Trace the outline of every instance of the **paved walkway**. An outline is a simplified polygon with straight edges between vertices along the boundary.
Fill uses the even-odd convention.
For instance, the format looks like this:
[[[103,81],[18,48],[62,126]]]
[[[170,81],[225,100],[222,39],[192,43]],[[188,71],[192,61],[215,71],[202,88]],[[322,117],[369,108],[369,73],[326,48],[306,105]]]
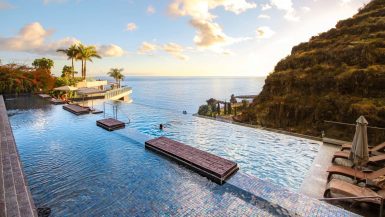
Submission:
[[[328,167],[331,165],[331,161],[334,153],[339,150],[339,146],[330,144],[324,143],[320,145],[318,154],[314,160],[310,169],[302,184],[300,191],[302,193],[313,198],[323,198],[323,194],[326,186],[328,173],[326,172]]]
[[[24,217],[25,216],[37,216],[36,209],[23,171],[22,166],[16,146],[11,127],[10,126],[4,102],[3,96],[0,94],[0,131],[1,135],[0,164],[0,216]]]

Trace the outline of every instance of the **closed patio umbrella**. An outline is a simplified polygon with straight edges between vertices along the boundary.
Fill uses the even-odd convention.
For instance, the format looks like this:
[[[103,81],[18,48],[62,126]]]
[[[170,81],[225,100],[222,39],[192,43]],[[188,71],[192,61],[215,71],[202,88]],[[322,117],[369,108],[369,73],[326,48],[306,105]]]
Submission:
[[[369,161],[368,147],[367,130],[367,125],[368,123],[364,116],[360,116],[356,121],[356,131],[353,139],[351,151],[349,157],[349,159],[353,161],[353,163],[357,166],[361,166],[365,164]]]
[[[352,146],[349,156],[349,159],[353,162],[355,166],[361,167],[366,164],[369,160],[368,148],[367,131],[367,125],[368,123],[364,116],[360,116],[356,121],[356,131],[353,139]]]

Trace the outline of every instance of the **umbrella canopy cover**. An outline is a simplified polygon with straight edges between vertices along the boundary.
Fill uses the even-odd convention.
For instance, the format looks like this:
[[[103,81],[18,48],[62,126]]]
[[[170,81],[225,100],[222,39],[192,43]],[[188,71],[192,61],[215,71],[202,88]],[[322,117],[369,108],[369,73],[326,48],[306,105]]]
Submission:
[[[77,90],[77,88],[72,86],[63,86],[59,87],[53,89],[55,90],[64,91],[73,91]]]
[[[363,117],[365,116],[360,116],[356,121],[356,131],[353,139],[351,151],[349,157],[349,159],[353,161],[355,165],[360,166],[361,166],[367,163],[369,159],[368,149],[367,128],[368,121]]]
[[[103,93],[107,92],[103,90],[99,90],[94,88],[81,88],[79,89],[78,89],[77,93],[81,95],[89,95]]]

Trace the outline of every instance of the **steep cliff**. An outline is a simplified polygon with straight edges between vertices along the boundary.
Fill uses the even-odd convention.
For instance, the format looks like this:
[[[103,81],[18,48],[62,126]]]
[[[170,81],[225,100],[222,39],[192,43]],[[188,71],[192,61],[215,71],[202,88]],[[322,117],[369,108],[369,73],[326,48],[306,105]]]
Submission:
[[[335,28],[311,38],[308,42],[302,43],[292,48],[291,54],[279,62],[275,67],[274,72],[267,77],[262,91],[254,100],[247,111],[239,119],[245,122],[302,133],[314,135],[320,135],[321,130],[325,128],[324,120],[338,121],[352,123],[360,115],[365,115],[371,125],[385,127],[385,0],[373,0],[363,8],[352,18],[338,22]]]

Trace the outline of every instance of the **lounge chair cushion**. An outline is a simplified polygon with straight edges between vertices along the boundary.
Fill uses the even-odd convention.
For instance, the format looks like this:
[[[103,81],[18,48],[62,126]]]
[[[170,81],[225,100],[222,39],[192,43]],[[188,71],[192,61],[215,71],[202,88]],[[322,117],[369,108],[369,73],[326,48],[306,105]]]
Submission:
[[[335,194],[340,195],[346,197],[372,197],[370,196],[377,197],[383,197],[382,195],[384,195],[385,191],[381,189],[381,195],[375,192],[369,188],[366,188],[355,185],[341,180],[336,179],[332,179],[328,184],[325,192],[329,190],[332,195]],[[380,199],[378,198],[368,198],[364,199],[360,199],[359,201],[368,202],[379,204],[380,204]]]

